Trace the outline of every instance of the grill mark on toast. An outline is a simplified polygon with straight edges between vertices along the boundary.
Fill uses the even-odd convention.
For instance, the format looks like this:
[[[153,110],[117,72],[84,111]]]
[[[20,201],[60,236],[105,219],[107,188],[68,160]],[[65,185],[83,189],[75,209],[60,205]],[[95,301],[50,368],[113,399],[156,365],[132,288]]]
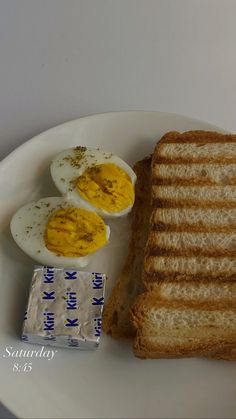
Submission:
[[[180,257],[184,256],[185,257],[197,256],[212,257],[218,257],[222,256],[235,257],[236,255],[236,248],[235,250],[223,249],[202,249],[199,245],[199,247],[184,248],[180,249],[161,247],[155,246],[157,247],[153,247],[147,252],[147,256],[153,256]]]
[[[228,134],[230,135],[223,135],[217,138],[212,136],[212,138],[206,138],[205,136],[196,138],[187,138],[180,135],[181,136],[176,136],[175,138],[163,139],[158,143],[163,144],[196,144],[200,146],[207,144],[231,143],[235,143],[236,141],[236,135],[232,135]]]
[[[221,156],[217,157],[210,157],[208,156],[199,158],[199,157],[194,158],[193,156],[179,157],[172,157],[162,156],[158,155],[160,156],[155,156],[153,160],[153,164],[204,164],[208,163],[225,164],[236,164],[236,156],[229,156],[225,157]]]
[[[189,179],[177,178],[167,178],[155,177],[153,180],[152,184],[158,186],[207,186],[209,187],[219,185],[224,185],[223,181],[222,183],[208,179],[203,179],[198,178],[194,179],[193,178]],[[227,182],[227,185],[231,185],[235,186],[236,184],[236,175],[235,177],[230,179],[230,182]]]
[[[205,143],[227,143],[236,142],[236,135],[232,134],[225,134],[214,131],[191,130],[183,133],[176,131],[172,131],[168,132],[161,138],[160,142],[165,144],[174,143],[185,143],[189,144],[194,143],[200,144]]]
[[[236,282],[236,272],[233,274],[227,273],[227,272],[220,274],[212,272],[200,273],[195,274],[179,272],[168,272],[156,271],[154,272],[144,272],[143,276],[143,280],[148,289],[154,285],[158,282],[174,281],[178,282],[183,281],[183,282],[188,281],[194,281],[198,282],[199,280],[207,283],[209,280],[220,282],[224,281],[225,282]]]
[[[216,208],[236,208],[236,201],[229,201],[224,200],[220,201],[204,201],[204,204],[201,200],[197,201],[184,199],[180,200],[163,199],[157,198],[153,200],[153,208],[193,208],[197,207],[200,208],[204,207],[205,208],[209,208],[209,209],[213,207]]]
[[[203,225],[186,223],[176,224],[172,224],[161,222],[159,222],[152,225],[152,229],[153,231],[166,232],[199,232],[197,233],[203,232],[207,232],[226,233],[231,232],[236,229],[236,222],[235,224],[218,226],[216,225]]]

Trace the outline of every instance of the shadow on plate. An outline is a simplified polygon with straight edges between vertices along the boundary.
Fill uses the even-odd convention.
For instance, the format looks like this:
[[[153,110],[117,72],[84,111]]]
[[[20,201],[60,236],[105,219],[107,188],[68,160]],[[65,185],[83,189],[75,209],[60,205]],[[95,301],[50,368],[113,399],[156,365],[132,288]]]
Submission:
[[[57,189],[52,180],[50,172],[50,168],[48,167],[40,176],[40,183],[39,187],[37,191],[37,199],[38,199],[51,196],[61,196],[60,192]]]

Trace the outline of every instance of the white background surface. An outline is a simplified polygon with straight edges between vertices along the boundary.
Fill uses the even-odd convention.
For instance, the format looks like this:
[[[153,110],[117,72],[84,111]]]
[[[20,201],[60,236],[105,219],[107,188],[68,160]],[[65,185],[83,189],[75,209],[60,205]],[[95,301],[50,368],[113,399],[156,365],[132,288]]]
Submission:
[[[0,0],[0,136],[1,142],[0,155],[4,156],[15,147],[34,135],[52,126],[77,117],[106,111],[135,109],[148,110],[159,110],[180,113],[206,120],[236,132],[236,55],[235,51],[236,29],[235,21],[236,11],[236,1],[229,0]]]
[[[175,112],[202,119],[236,132],[236,27],[235,23],[236,9],[236,1],[224,0],[0,0],[0,158],[4,157],[13,149],[34,135],[56,124],[81,116],[108,111],[137,109]]]

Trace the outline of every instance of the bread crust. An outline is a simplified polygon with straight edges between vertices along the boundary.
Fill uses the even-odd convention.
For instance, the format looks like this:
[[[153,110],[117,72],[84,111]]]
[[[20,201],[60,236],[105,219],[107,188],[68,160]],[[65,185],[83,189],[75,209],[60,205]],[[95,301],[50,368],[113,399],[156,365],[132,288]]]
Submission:
[[[220,360],[236,360],[235,346],[235,342],[216,339],[216,340],[201,341],[200,339],[186,339],[180,344],[175,342],[171,343],[163,344],[157,342],[153,343],[146,337],[137,335],[133,347],[135,356],[144,359],[165,359],[182,358],[201,357],[205,357]]]
[[[145,287],[148,289],[152,288],[157,283],[170,280],[172,281],[176,281],[180,282],[185,281],[198,281],[200,280],[206,282],[210,282],[215,281],[219,283],[225,281],[232,282],[236,281],[236,274],[226,273],[219,274],[212,272],[208,273],[204,273],[198,272],[195,275],[187,272],[186,273],[176,272],[165,272],[158,271],[154,272],[143,272],[143,279],[145,283]]]
[[[116,339],[132,339],[135,335],[135,329],[130,320],[130,308],[138,295],[144,290],[144,286],[142,282],[142,270],[143,266],[144,250],[148,234],[149,220],[151,212],[151,188],[150,184],[151,168],[151,157],[149,156],[135,164],[134,169],[137,176],[137,180],[135,189],[135,203],[132,212],[132,217],[131,234],[128,253],[123,269],[105,305],[103,313],[103,331],[109,335]]]
[[[163,143],[174,143],[174,144],[178,143],[183,144],[188,143],[186,144],[195,143],[199,144],[214,143],[236,143],[236,135],[228,134],[223,134],[216,131],[194,130],[182,132],[176,131],[170,131],[163,135],[161,139],[157,144],[156,147]],[[155,158],[156,148],[154,152],[154,156]]]
[[[210,313],[222,313],[224,316],[231,313],[236,314],[236,304],[222,301],[218,303],[207,302],[179,301],[162,299],[154,292],[146,292],[138,297],[135,304],[132,309],[132,321],[138,331],[133,346],[135,355],[140,358],[166,358],[199,357],[205,357],[217,359],[236,360],[236,324],[234,331],[227,328],[224,330],[215,324],[215,330],[213,329],[210,321],[207,329],[206,325],[190,329],[185,327],[184,321],[178,326],[182,332],[180,334],[178,329],[168,324],[153,331],[151,324],[145,325],[144,317],[148,318],[150,310],[160,310],[164,308],[173,312],[176,310],[191,315],[190,311]]]

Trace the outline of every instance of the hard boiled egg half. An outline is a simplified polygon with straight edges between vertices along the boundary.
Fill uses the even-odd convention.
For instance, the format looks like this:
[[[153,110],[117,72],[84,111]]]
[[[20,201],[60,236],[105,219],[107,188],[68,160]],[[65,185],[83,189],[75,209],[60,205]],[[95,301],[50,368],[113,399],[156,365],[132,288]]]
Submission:
[[[117,217],[125,215],[130,212],[134,203],[135,194],[134,189],[136,179],[136,175],[129,165],[120,158],[110,153],[101,151],[100,149],[79,146],[64,151],[57,155],[53,160],[51,166],[51,173],[53,181],[60,192],[71,202],[76,206],[81,205],[89,210],[95,211],[100,215],[104,217]]]
[[[20,208],[12,218],[10,226],[12,235],[15,241],[24,252],[33,259],[44,265],[58,267],[69,267],[74,268],[86,266],[89,262],[91,254],[106,245],[108,241],[110,233],[110,229],[98,214],[83,207],[75,207],[61,197],[48,197],[26,205]]]

